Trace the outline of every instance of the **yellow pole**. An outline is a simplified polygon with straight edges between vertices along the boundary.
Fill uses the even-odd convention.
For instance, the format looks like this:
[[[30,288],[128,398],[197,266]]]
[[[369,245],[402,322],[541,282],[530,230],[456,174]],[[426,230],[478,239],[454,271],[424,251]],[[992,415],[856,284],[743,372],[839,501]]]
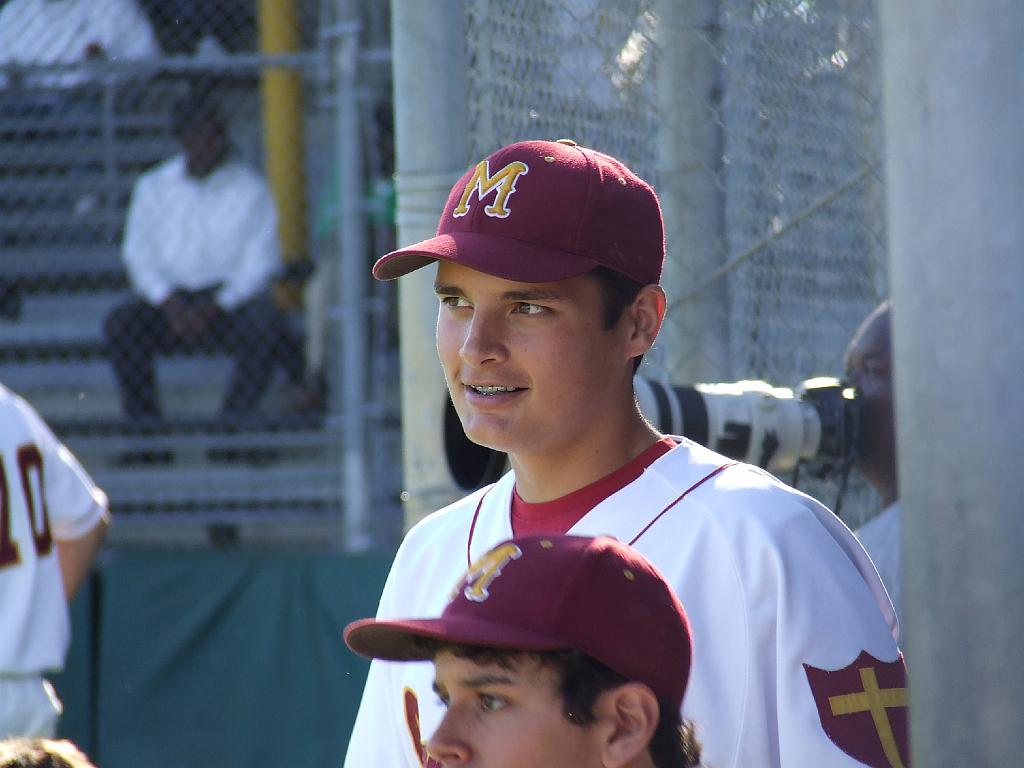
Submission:
[[[307,258],[307,239],[303,131],[303,101],[301,76],[297,70],[277,67],[264,69],[261,82],[266,170],[278,213],[279,237],[283,260],[287,263],[297,263]],[[266,54],[298,53],[300,46],[297,0],[258,0],[258,22],[261,53]],[[277,299],[285,308],[301,305],[301,289],[296,283],[278,286]]]

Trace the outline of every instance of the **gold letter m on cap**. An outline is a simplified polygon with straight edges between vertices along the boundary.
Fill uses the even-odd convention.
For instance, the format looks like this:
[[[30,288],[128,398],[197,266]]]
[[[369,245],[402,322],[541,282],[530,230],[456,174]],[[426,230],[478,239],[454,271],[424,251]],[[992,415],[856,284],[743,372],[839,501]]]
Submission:
[[[491,550],[471,565],[464,582],[464,596],[469,600],[475,602],[484,602],[489,596],[488,589],[493,581],[501,574],[502,570],[508,563],[521,557],[523,551],[513,543],[505,543]]]
[[[464,217],[469,211],[469,201],[475,191],[481,201],[493,191],[497,190],[493,203],[484,208],[484,213],[490,217],[505,218],[509,216],[508,199],[516,190],[516,183],[519,177],[528,173],[528,166],[520,161],[513,161],[502,168],[492,176],[489,170],[489,161],[483,160],[476,165],[473,175],[464,189],[458,205],[452,212],[453,217]]]

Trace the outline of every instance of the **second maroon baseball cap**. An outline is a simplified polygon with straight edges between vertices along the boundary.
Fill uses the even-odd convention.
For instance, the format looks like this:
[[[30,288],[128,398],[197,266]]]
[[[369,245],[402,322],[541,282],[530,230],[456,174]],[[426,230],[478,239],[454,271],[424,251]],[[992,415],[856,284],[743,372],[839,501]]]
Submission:
[[[452,188],[434,237],[384,255],[372,268],[376,279],[391,280],[442,258],[494,276],[524,282],[546,282],[570,278],[602,265],[645,285],[660,282],[665,253],[664,227],[659,201],[652,187],[615,158],[564,139],[557,141],[525,141],[505,146],[470,168]]]
[[[548,535],[515,538],[499,544],[472,565],[439,618],[383,620],[366,619],[350,623],[343,636],[351,649],[366,657],[397,661],[429,660],[434,651],[419,639],[431,639],[449,643],[529,651],[578,650],[623,676],[648,685],[663,702],[680,707],[690,672],[692,642],[689,625],[683,608],[673,590],[653,564],[629,546],[607,536],[592,537]]]

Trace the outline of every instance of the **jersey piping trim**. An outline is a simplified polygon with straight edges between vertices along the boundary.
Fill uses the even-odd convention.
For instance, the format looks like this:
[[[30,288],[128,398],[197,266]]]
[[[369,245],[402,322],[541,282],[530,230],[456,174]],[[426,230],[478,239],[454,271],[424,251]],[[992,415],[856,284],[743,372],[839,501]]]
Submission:
[[[671,502],[654,517],[628,542],[630,546],[634,545],[656,522],[681,501],[691,492],[729,467],[736,466],[740,462],[729,462],[719,466],[692,485]],[[468,534],[466,555],[467,559],[467,569],[472,568],[472,541],[484,500],[494,487],[493,485],[482,494],[474,512]]]
[[[739,462],[729,462],[718,467],[688,488],[674,500],[670,503],[653,518],[648,523],[645,527],[638,532],[628,543],[631,547],[663,516],[691,492],[729,467],[735,466]]]
[[[472,568],[473,561],[471,548],[476,525],[480,514],[483,502],[486,497],[493,489],[494,484],[482,494],[474,512],[469,531],[467,541],[467,548],[466,552],[467,558],[467,570]]]

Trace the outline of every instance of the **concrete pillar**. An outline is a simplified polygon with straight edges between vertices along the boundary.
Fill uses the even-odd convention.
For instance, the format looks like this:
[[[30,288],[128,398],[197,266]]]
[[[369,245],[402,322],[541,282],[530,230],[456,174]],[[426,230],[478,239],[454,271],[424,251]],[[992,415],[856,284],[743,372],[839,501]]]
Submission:
[[[721,128],[715,112],[720,90],[720,67],[714,46],[718,25],[719,0],[657,0],[657,98],[659,118],[659,147],[658,190],[666,226],[667,255],[663,283],[671,305],[658,341],[670,381],[717,381],[729,378],[726,286],[724,278],[708,286],[699,296],[676,301],[700,279],[714,272],[723,262],[724,198],[717,180],[722,148]]]
[[[450,188],[469,165],[465,60],[465,12],[463,0],[392,0],[392,33],[396,145],[396,175],[398,243],[405,246],[434,234]],[[404,499],[408,524],[463,494],[450,474],[444,446],[444,411],[447,395],[435,349],[434,331],[438,305],[432,289],[435,268],[427,267],[399,279],[401,348]]]
[[[1015,465],[1024,453],[1024,409],[1019,388],[1024,365],[1024,58],[1024,5],[1016,0],[903,0],[880,3],[881,16],[898,446],[903,525],[905,644],[911,677],[911,725],[913,760],[918,767],[1020,765],[1024,742],[1024,666],[1020,663],[1024,621],[1024,514],[1024,475]]]

